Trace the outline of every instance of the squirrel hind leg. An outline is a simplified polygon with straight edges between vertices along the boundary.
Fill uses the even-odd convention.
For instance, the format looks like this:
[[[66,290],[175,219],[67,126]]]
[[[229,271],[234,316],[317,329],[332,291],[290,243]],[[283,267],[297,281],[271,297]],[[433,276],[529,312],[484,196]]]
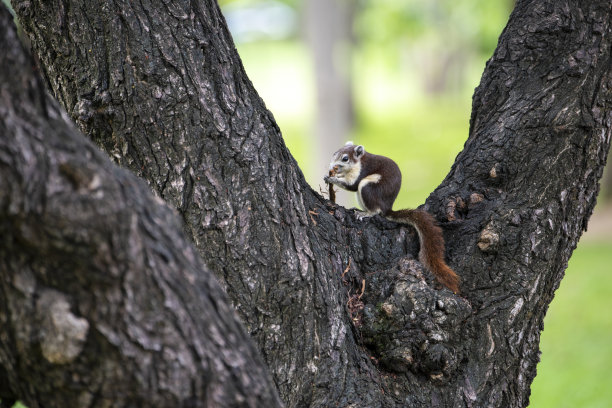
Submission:
[[[372,214],[381,214],[384,216],[391,211],[391,209],[393,202],[385,199],[383,188],[378,182],[364,179],[359,185],[357,198],[363,209]]]
[[[380,211],[370,212],[372,211],[361,211],[357,209],[355,215],[358,220],[362,221],[375,215],[380,214]]]

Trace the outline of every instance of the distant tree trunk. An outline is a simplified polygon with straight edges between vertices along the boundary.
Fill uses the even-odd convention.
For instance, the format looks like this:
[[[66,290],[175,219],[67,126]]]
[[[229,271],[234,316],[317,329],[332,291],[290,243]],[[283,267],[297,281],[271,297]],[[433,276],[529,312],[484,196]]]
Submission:
[[[376,217],[366,221],[356,220],[353,212],[330,204],[310,189],[284,145],[277,126],[247,79],[216,2],[103,2],[17,0],[13,2],[53,92],[82,130],[119,162],[147,180],[156,193],[177,209],[203,260],[219,279],[260,351],[287,406],[526,407],[539,356],[538,343],[544,315],[593,208],[610,144],[612,117],[612,5],[609,0],[519,1],[475,92],[469,137],[446,179],[428,198],[426,206],[445,230],[448,263],[462,276],[461,297],[437,287],[415,259],[419,246],[413,230]],[[94,397],[68,398],[106,377],[72,369],[90,345],[98,351],[91,367],[115,373],[122,345],[157,353],[147,372],[153,381],[171,374],[182,387],[190,366],[183,359],[203,355],[235,357],[239,363],[228,368],[246,388],[249,384],[273,401],[265,386],[241,376],[257,359],[229,353],[247,340],[237,336],[217,335],[213,317],[201,314],[208,291],[198,283],[207,273],[164,273],[166,265],[197,262],[178,233],[146,226],[157,219],[144,198],[128,218],[107,201],[100,205],[101,219],[80,218],[90,207],[67,200],[61,222],[47,219],[44,206],[11,205],[2,197],[0,219],[13,240],[4,241],[2,249],[13,261],[2,264],[0,306],[20,299],[13,288],[29,293],[33,276],[52,293],[22,307],[2,307],[0,370],[10,377],[3,394],[24,398],[31,406],[56,404],[40,398],[46,389],[55,391],[55,401],[70,401],[72,406],[101,406],[109,401]],[[47,186],[53,194],[56,179],[66,178],[80,194],[96,196],[94,186],[113,177],[74,158],[63,170],[47,161],[53,180],[29,178],[28,153],[11,142],[0,153],[1,182],[16,168],[22,170],[23,197]],[[20,323],[30,309],[48,317],[47,304],[59,307],[77,329],[71,339],[80,353],[73,362],[49,361],[40,366],[48,340],[31,319]],[[60,240],[62,228],[79,232],[91,223],[117,232],[116,240],[73,253]],[[152,242],[145,275],[137,274],[130,252],[123,258],[120,250],[130,246],[133,225],[143,225]],[[144,405],[159,405],[134,366],[150,364],[136,354],[120,375],[138,378]],[[135,286],[137,300],[152,300],[141,309],[122,308],[123,300],[133,293],[127,289],[99,298],[117,282]],[[190,296],[169,298],[165,288],[183,287]],[[38,255],[39,275],[24,268],[33,253]],[[224,377],[214,371],[202,380],[224,385]],[[58,389],[42,375],[50,371],[63,381]],[[98,270],[83,266],[80,256],[103,265]],[[193,405],[205,404],[212,391],[197,395]],[[35,229],[27,228],[28,211],[36,211]],[[104,298],[99,321],[91,305]],[[210,333],[185,328],[213,324]],[[84,236],[71,232],[69,242],[81,243]],[[115,406],[135,405],[131,400],[117,398]],[[176,346],[167,332],[183,334]],[[19,345],[24,337],[31,348],[24,352]],[[194,346],[179,353],[191,338]],[[42,114],[29,110],[33,122]],[[88,149],[73,144],[74,153]],[[134,188],[122,188],[127,197]],[[114,259],[127,259],[122,267]],[[184,259],[175,251],[186,250]]]
[[[304,2],[306,32],[310,51],[313,58],[316,90],[316,111],[315,134],[316,168],[325,169],[332,153],[347,141],[351,134],[354,124],[354,112],[352,86],[352,61],[353,23],[356,5],[354,0],[308,0]]]
[[[450,12],[447,5],[440,0],[429,0],[426,9],[430,15],[430,19],[436,22],[436,29],[441,32],[439,39],[432,44],[428,44],[429,48],[421,51],[415,62],[420,68],[419,70],[423,81],[423,90],[430,95],[440,95],[456,89],[461,81],[462,67],[465,67],[466,57],[466,47],[458,44],[455,37],[453,38],[455,31],[449,23],[451,20],[449,17]]]
[[[612,166],[607,165],[604,171],[603,179],[603,183],[604,187],[603,186],[604,193],[602,198],[607,202],[611,200],[612,200]]]

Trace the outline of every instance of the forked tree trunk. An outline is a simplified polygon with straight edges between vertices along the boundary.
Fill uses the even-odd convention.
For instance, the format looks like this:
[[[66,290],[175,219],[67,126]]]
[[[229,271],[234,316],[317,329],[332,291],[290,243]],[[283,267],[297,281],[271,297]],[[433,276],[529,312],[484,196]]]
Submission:
[[[287,406],[471,406],[526,407],[538,359],[539,336],[544,315],[593,208],[610,143],[612,119],[612,6],[608,0],[519,1],[475,92],[469,138],[446,179],[425,202],[445,230],[447,261],[462,276],[461,297],[439,288],[414,259],[419,247],[413,230],[378,218],[358,222],[352,212],[332,205],[310,189],[282,141],[280,131],[247,79],[216,2],[50,2],[16,0],[13,4],[39,58],[47,83],[81,129],[121,164],[147,180],[156,193],[177,209],[200,255],[224,287],[269,368],[280,396]],[[182,404],[205,405],[214,391],[202,391],[208,382],[227,384],[217,370],[188,386],[183,382],[193,355],[216,357],[215,340],[224,347],[221,356],[240,362],[229,367],[236,378],[256,389],[261,399],[275,400],[264,382],[251,382],[242,373],[259,367],[244,338],[211,328],[226,323],[226,309],[207,310],[205,300],[222,296],[197,284],[208,276],[177,233],[146,211],[148,201],[135,199],[144,212],[124,217],[111,194],[95,195],[98,183],[119,183],[126,173],[94,168],[87,160],[44,161],[41,168],[28,167],[30,154],[18,143],[25,131],[14,131],[0,151],[3,190],[30,197],[21,205],[10,205],[14,193],[5,194],[0,203],[3,233],[11,238],[0,250],[13,261],[3,263],[0,302],[3,306],[0,363],[4,393],[23,398],[30,407],[53,404],[45,398],[53,388],[58,402],[72,406],[130,405],[129,397],[115,399],[110,384],[117,380],[148,405],[173,404],[146,388],[171,375],[184,392]],[[69,352],[49,359],[48,328],[55,310],[67,319]],[[48,200],[35,185],[52,195],[61,176],[73,185],[81,200],[52,208],[63,217],[48,220]],[[112,289],[115,285],[135,285],[134,279],[143,279],[136,292]],[[146,253],[143,273],[129,248]],[[179,264],[193,273],[166,273],[164,267]],[[108,381],[91,398],[86,394],[96,381]],[[123,188],[121,197],[139,196],[140,188]],[[63,137],[45,147],[48,152],[62,149]],[[180,333],[184,342],[175,345],[168,331]],[[74,143],[63,150],[94,152]],[[144,350],[156,356],[150,361],[137,358]],[[12,171],[23,171],[10,191]],[[42,376],[48,372],[56,374],[54,386]],[[142,310],[130,307],[133,298],[143,302]],[[31,121],[38,121],[40,112],[30,108]],[[147,239],[135,237],[141,224]],[[258,406],[260,400],[245,400],[243,405]],[[107,234],[95,232],[101,223]]]

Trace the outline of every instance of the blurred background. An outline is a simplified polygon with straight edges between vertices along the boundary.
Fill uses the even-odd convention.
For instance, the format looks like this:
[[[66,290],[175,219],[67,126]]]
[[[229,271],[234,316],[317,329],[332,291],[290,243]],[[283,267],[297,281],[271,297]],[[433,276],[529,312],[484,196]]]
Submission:
[[[348,140],[365,145],[366,150],[391,157],[398,162],[403,174],[403,186],[396,203],[397,209],[421,205],[446,175],[468,136],[472,94],[513,8],[513,0],[222,0],[221,6],[250,79],[277,120],[287,144],[313,188],[318,191],[326,191],[322,178],[326,173],[331,154]],[[606,173],[595,213],[570,262],[564,278],[547,313],[541,341],[541,362],[532,388],[531,407],[612,407],[612,234],[612,176]],[[338,199],[347,206],[358,206],[352,194],[346,194]]]
[[[513,8],[513,0],[219,0],[247,73],[279,124],[286,142],[312,187],[318,191],[326,189],[322,180],[332,153],[349,140],[365,145],[367,150],[391,157],[400,165],[404,181],[395,208],[415,207],[421,204],[446,175],[468,136],[472,94]],[[595,212],[570,262],[564,278],[547,313],[541,340],[542,354],[537,376],[532,386],[531,408],[612,407],[612,176],[608,165]],[[338,200],[349,206],[358,206],[352,195],[339,195]]]

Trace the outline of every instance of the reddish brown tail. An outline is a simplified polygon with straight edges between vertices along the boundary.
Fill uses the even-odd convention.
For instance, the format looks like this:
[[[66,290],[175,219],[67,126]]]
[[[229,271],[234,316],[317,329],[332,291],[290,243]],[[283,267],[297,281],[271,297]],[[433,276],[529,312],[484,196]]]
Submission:
[[[390,211],[385,215],[389,219],[398,222],[412,225],[417,231],[420,241],[419,261],[436,277],[436,280],[457,294],[459,293],[459,277],[445,262],[444,258],[445,250],[444,240],[441,229],[436,223],[432,215],[425,211],[405,209],[398,211]]]

